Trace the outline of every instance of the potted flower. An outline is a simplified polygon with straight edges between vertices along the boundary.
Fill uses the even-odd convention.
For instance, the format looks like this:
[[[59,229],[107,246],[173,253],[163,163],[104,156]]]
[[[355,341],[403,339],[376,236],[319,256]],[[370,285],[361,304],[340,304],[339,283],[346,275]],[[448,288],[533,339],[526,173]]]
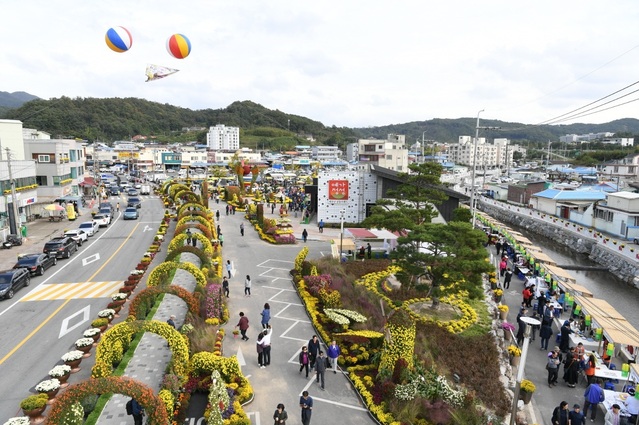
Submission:
[[[8,419],[3,425],[30,425],[31,421],[29,417],[27,416],[24,416],[20,417],[13,417]]]
[[[73,350],[64,354],[61,358],[63,362],[72,368],[72,372],[78,367],[84,355],[82,351],[77,350]]]
[[[92,321],[91,326],[94,328],[99,328],[101,332],[103,332],[107,329],[109,321],[105,318],[99,318]]]
[[[119,293],[114,294],[111,296],[112,302],[111,304],[113,304],[121,306],[125,303],[126,299],[128,295],[129,294],[117,292]]]
[[[504,332],[504,339],[509,342],[512,338],[512,334],[515,330],[515,326],[505,321],[501,325]]]
[[[94,342],[94,343],[98,341],[100,337],[102,331],[98,328],[92,328],[85,330],[83,334],[83,337],[88,338],[92,338]]]
[[[47,395],[49,400],[51,400],[55,397],[59,390],[61,386],[61,384],[59,380],[55,378],[50,379],[42,381],[37,385],[35,386],[35,390],[39,392]]]
[[[104,318],[108,320],[109,322],[112,321],[116,313],[115,310],[106,308],[100,311],[97,314],[99,318]]]
[[[233,331],[234,338],[237,338],[239,334],[239,330],[236,329],[234,330]]]
[[[85,353],[85,357],[86,357],[90,356],[88,354],[92,347],[94,342],[93,338],[85,337],[78,339],[75,343],[76,349]]]
[[[509,309],[509,307],[508,306],[504,304],[501,304],[497,306],[497,307],[499,311],[501,321],[502,320],[506,320]]]
[[[71,373],[71,367],[65,364],[66,365],[58,365],[49,371],[49,375],[51,378],[55,378],[59,380],[62,388],[68,386],[67,381]]]
[[[516,346],[512,344],[507,348],[510,358],[510,362],[512,366],[516,366],[519,364],[521,353],[521,349],[520,349]]]
[[[47,394],[39,394],[37,395],[32,395],[27,397],[21,401],[20,406],[22,409],[24,414],[35,423],[41,423],[44,419],[41,415],[46,409],[48,398]],[[28,424],[31,422],[25,422]]]
[[[501,302],[501,301],[503,294],[503,290],[498,288],[493,291],[494,298],[495,302]]]
[[[489,280],[490,286],[492,290],[498,289],[497,288],[497,281],[495,277],[490,277]]]
[[[524,402],[526,404],[530,403],[532,396],[536,389],[536,387],[533,382],[529,381],[531,380],[523,379],[520,385],[520,397]]]

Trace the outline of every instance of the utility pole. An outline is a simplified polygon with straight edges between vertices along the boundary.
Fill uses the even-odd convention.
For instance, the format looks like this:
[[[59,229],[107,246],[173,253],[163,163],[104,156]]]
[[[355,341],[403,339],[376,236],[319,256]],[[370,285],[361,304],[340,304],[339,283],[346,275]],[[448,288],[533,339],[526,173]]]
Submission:
[[[475,137],[473,143],[473,163],[471,179],[471,202],[472,223],[473,229],[475,226],[476,219],[475,202],[476,195],[475,184],[476,169],[477,153],[477,147],[479,131],[479,114],[484,111],[483,109],[477,112],[476,128]]]
[[[11,155],[9,147],[5,148],[7,155],[7,162],[11,194],[11,214],[9,214],[10,233],[13,234],[19,235],[19,218],[17,212],[16,202],[17,202],[15,187],[15,181],[13,178],[11,163]]]

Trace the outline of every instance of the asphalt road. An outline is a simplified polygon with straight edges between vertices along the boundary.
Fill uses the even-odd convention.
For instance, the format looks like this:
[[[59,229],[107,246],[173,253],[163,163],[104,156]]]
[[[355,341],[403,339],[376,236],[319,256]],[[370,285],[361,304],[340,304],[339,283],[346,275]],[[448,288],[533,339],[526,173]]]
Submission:
[[[0,387],[0,423],[21,412],[18,405],[23,398],[35,392],[34,387],[41,381],[49,378],[47,372],[57,364],[61,364],[60,356],[74,348],[74,343],[97,315],[110,301],[110,295],[116,292],[151,243],[164,212],[159,199],[148,199],[143,203],[138,220],[122,221],[121,212],[117,213],[110,226],[103,228],[80,247],[78,252],[69,259],[61,259],[42,276],[33,276],[29,287],[20,289],[13,299],[0,301],[0,373],[3,383]],[[81,367],[81,371],[70,376],[69,383],[76,383],[90,376],[90,367]]]

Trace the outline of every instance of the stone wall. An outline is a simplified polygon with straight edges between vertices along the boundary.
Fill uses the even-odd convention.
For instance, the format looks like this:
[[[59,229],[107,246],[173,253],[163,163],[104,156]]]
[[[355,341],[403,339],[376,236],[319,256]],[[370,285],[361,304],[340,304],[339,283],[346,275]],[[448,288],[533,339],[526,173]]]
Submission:
[[[639,266],[638,262],[621,255],[610,249],[599,244],[594,240],[581,237],[567,229],[562,225],[551,223],[537,219],[532,216],[517,211],[518,207],[506,204],[497,206],[479,201],[478,208],[503,223],[524,228],[529,231],[546,237],[559,244],[569,247],[578,253],[587,254],[591,260],[602,266],[607,267],[611,273],[620,279],[634,286],[639,288]]]

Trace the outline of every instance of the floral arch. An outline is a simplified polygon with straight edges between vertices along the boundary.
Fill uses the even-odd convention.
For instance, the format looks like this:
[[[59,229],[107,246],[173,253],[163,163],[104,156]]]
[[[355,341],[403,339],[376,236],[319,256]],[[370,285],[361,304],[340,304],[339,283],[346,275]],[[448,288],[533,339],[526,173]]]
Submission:
[[[184,300],[190,313],[196,316],[198,315],[200,303],[197,297],[187,290],[181,287],[174,285],[167,286],[159,286],[146,288],[137,294],[130,304],[129,309],[129,316],[134,318],[137,320],[145,320],[137,316],[140,305],[145,302],[160,294],[165,293],[171,294],[179,297]]]
[[[212,261],[209,255],[206,254],[201,248],[185,245],[183,246],[179,246],[168,253],[164,261],[174,261],[179,254],[187,252],[197,256],[200,260],[200,267],[208,267]]]
[[[147,423],[153,425],[165,425],[169,423],[166,406],[161,399],[154,395],[153,390],[142,383],[133,379],[126,377],[105,377],[103,378],[91,378],[75,385],[71,385],[60,395],[56,397],[49,411],[46,423],[48,425],[63,425],[63,417],[65,410],[75,403],[81,401],[88,396],[98,394],[116,393],[135,398],[143,407],[148,416]]]
[[[212,256],[214,253],[214,249],[211,241],[206,238],[206,236],[200,233],[192,233],[191,237],[195,238],[201,242],[204,248],[203,249],[205,253]],[[188,235],[183,234],[179,234],[174,237],[171,241],[168,247],[169,252],[175,249],[180,246],[184,245]]]
[[[196,279],[197,285],[203,287],[206,285],[206,278],[199,268],[192,264],[187,262],[178,263],[171,261],[165,261],[153,269],[150,274],[147,282],[147,286],[165,286],[165,281],[171,271],[179,268],[191,273]]]

